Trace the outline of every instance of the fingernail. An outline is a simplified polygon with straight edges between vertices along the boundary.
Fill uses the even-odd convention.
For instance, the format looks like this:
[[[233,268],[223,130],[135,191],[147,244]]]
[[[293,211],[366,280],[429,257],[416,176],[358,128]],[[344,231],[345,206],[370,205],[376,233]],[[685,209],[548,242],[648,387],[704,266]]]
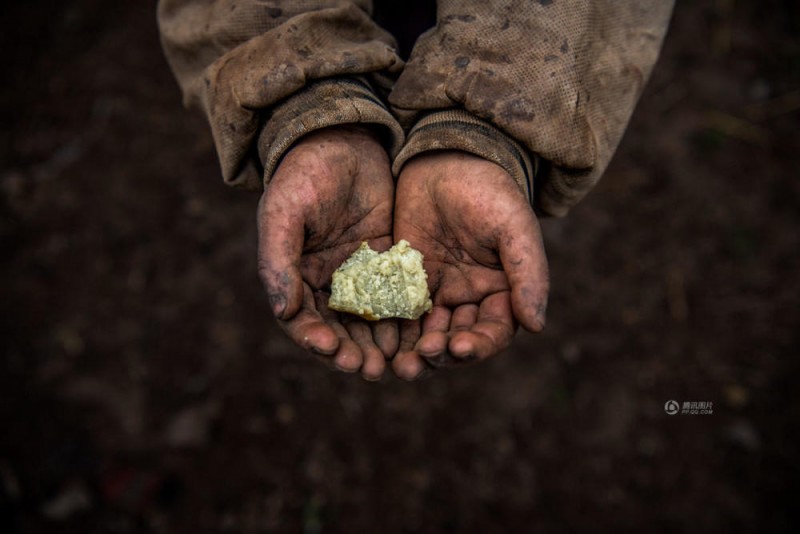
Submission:
[[[427,360],[428,364],[435,368],[441,368],[446,366],[448,362],[446,355],[440,354],[434,357],[430,357],[422,356]]]
[[[281,294],[270,294],[269,299],[273,312],[276,317],[280,319],[286,307],[286,301],[285,297]]]
[[[315,346],[311,346],[309,350],[314,354],[320,356],[331,356],[336,351],[324,351],[320,349],[321,348]]]
[[[365,381],[372,382],[379,382],[383,379],[383,374],[376,376],[365,374],[362,373],[362,377]]]
[[[359,370],[359,366],[349,366],[351,358],[346,355],[337,357],[335,361],[334,359],[334,364],[337,369],[342,372],[347,373],[354,373]]]
[[[535,319],[536,326],[535,331],[541,331],[544,329],[546,322],[546,313],[547,305],[548,304],[544,303],[537,306],[537,309]]]
[[[433,369],[429,367],[424,367],[416,376],[413,380],[423,380],[428,378],[432,375],[433,371]]]

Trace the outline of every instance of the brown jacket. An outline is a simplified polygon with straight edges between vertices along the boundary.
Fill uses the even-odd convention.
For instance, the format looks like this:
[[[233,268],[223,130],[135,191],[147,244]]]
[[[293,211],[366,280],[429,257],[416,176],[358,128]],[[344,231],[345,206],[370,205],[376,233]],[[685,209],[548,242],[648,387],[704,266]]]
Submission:
[[[210,122],[225,181],[234,186],[259,189],[271,176],[283,153],[300,137],[316,129],[341,123],[373,123],[382,128],[395,175],[414,154],[437,149],[461,149],[498,163],[512,175],[537,209],[547,214],[562,216],[595,185],[610,161],[658,55],[675,0],[438,0],[437,25],[419,38],[406,65],[398,56],[394,39],[371,20],[371,0],[159,0],[158,17],[165,53],[183,90],[185,103],[202,107]]]

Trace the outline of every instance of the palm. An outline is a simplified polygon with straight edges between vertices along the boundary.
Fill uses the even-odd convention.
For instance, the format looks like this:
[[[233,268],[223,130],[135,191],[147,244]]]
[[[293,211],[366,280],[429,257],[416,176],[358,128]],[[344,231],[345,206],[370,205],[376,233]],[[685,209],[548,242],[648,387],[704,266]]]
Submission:
[[[369,241],[374,248],[388,248],[391,244],[391,230],[392,188],[389,176],[384,176],[380,188],[376,188],[375,178],[365,176],[362,169],[357,174],[342,180],[309,178],[307,186],[316,190],[317,197],[331,199],[323,210],[311,212],[305,221],[304,242],[300,268],[303,280],[311,287],[318,290],[328,289],[333,271],[364,241]],[[366,191],[368,196],[356,195]]]
[[[407,164],[398,183],[394,231],[395,240],[406,239],[423,253],[434,303],[433,311],[424,321],[412,349],[406,340],[404,353],[395,360],[395,370],[409,377],[420,371],[424,359],[432,365],[455,364],[491,356],[509,344],[518,321],[531,330],[541,330],[547,290],[546,261],[537,222],[524,197],[508,174],[496,165],[476,157],[457,153],[442,153],[422,157]],[[414,340],[413,326],[406,325],[402,338]]]
[[[396,325],[389,322],[369,325],[365,322],[341,316],[327,309],[328,289],[333,271],[366,239],[374,249],[385,249],[391,245],[391,219],[393,200],[393,184],[386,154],[370,133],[364,130],[338,127],[316,132],[304,138],[285,156],[266,189],[259,205],[259,270],[275,314],[284,330],[300,345],[324,356],[342,370],[353,371],[360,369],[366,378],[375,379],[383,373],[385,354],[395,352],[397,339]]]
[[[396,231],[398,235],[413,239],[425,258],[425,266],[436,305],[452,307],[467,303],[479,302],[488,295],[510,289],[496,250],[495,240],[486,226],[475,221],[463,221],[463,225],[452,226],[446,223],[464,212],[463,198],[455,198],[449,203],[439,206],[430,197],[413,211],[422,215],[415,219],[406,219],[407,210],[399,212]]]

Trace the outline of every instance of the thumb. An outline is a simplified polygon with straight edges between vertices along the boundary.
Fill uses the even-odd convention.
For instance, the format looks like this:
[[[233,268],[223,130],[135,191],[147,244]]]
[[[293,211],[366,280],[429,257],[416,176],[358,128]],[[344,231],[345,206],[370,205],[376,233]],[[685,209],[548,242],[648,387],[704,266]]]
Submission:
[[[522,210],[516,210],[506,225],[499,241],[498,252],[511,289],[511,302],[514,316],[523,327],[532,332],[540,332],[544,327],[549,288],[549,279],[548,266],[539,224],[533,211],[529,208]]]
[[[299,268],[304,244],[304,221],[298,210],[287,209],[286,205],[270,198],[265,191],[260,200],[258,210],[258,268],[259,276],[265,288],[274,315],[281,320],[289,320],[297,314],[302,304],[303,296],[303,279]]]

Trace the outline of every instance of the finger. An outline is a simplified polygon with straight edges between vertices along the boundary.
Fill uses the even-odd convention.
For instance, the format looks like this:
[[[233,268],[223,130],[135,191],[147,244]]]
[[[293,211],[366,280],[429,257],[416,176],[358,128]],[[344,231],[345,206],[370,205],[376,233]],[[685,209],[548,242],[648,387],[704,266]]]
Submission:
[[[372,333],[375,343],[379,348],[386,359],[392,359],[395,355],[399,346],[399,329],[397,321],[393,319],[385,319],[372,324]]]
[[[504,291],[489,296],[482,301],[476,322],[469,331],[456,333],[452,338],[448,346],[450,352],[455,357],[466,361],[487,359],[508,347],[512,341],[516,326],[511,308],[509,291]]]
[[[321,355],[334,355],[339,348],[339,336],[327,323],[318,312],[312,291],[305,283],[302,288],[304,295],[302,305],[299,311],[290,321],[277,321],[281,327],[294,342],[305,349]]]
[[[422,331],[423,335],[429,332],[446,332],[448,329],[451,321],[452,315],[451,311],[448,307],[435,305],[430,312],[424,317],[422,325]]]
[[[400,325],[400,339],[399,348],[397,354],[392,361],[392,369],[399,378],[406,380],[413,380],[417,378],[422,374],[426,367],[424,362],[418,353],[414,351],[414,347],[419,338],[421,329],[420,321],[401,320]]]
[[[334,358],[334,365],[341,371],[348,373],[354,373],[360,370],[364,362],[364,357],[360,345],[350,338],[345,330],[340,337],[340,346]]]
[[[474,349],[474,335],[468,331],[474,326],[477,319],[479,309],[476,304],[464,304],[459,306],[454,310],[450,324],[448,333],[449,341],[447,347],[447,353],[461,360],[471,360],[475,358]]]
[[[386,366],[386,360],[383,353],[375,343],[373,339],[372,329],[365,321],[355,318],[344,320],[344,325],[351,338],[359,347],[363,356],[363,363],[361,367],[361,374],[366,380],[373,381],[379,380],[382,376]]]
[[[458,331],[468,330],[475,324],[478,314],[479,307],[475,304],[464,304],[457,307],[453,312],[449,328],[451,332]]]
[[[318,309],[322,318],[338,337],[339,341],[339,347],[334,356],[333,360],[336,368],[344,372],[351,373],[358,371],[362,366],[364,361],[363,354],[359,345],[353,340],[345,327],[341,322],[337,313],[327,307],[328,295],[322,291],[318,291],[315,295]]]
[[[423,357],[427,359],[436,358],[446,351],[449,339],[449,337],[446,333],[437,331],[435,332],[430,332],[422,336],[416,345],[415,350]]]
[[[448,350],[448,343],[450,339],[448,333],[435,331],[425,334],[416,345],[416,351],[429,367],[435,369],[452,367],[461,363],[453,357]]]
[[[532,210],[528,209],[515,212],[513,224],[507,225],[507,230],[499,241],[499,255],[511,288],[511,303],[514,316],[528,331],[539,332],[544,328],[549,286],[548,266],[539,224]]]
[[[449,327],[452,315],[451,311],[446,306],[434,306],[430,313],[425,318],[422,325],[422,335],[414,347],[422,357],[429,358],[436,358],[446,351],[449,338],[447,334]]]
[[[303,288],[302,277],[299,269],[304,239],[304,224],[301,216],[296,210],[288,209],[286,204],[279,201],[278,195],[272,195],[265,191],[259,203],[258,214],[258,270],[260,278],[265,287],[273,313],[279,319],[287,320],[292,318],[300,309],[303,304]]]

